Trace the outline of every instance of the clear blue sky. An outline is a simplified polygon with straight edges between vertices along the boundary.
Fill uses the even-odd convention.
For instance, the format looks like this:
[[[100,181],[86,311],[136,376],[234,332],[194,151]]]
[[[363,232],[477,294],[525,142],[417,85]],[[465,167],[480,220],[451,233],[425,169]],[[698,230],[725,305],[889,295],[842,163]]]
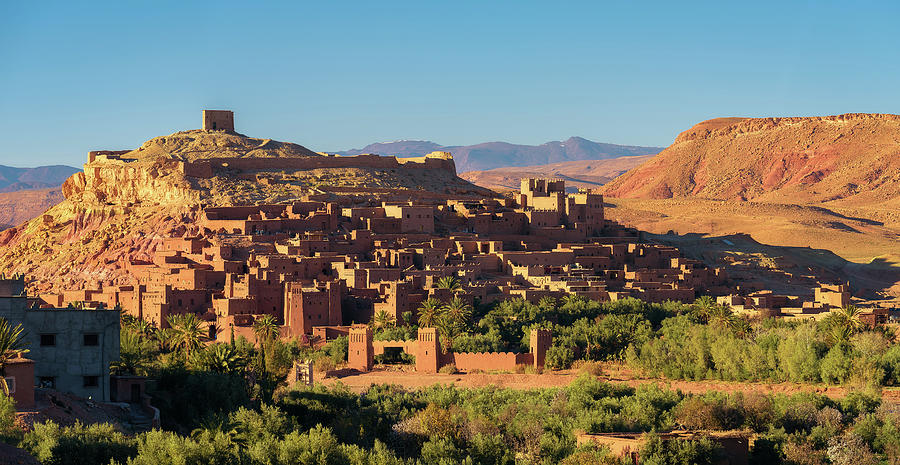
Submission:
[[[702,120],[722,116],[820,115],[853,112],[900,113],[900,2],[440,2],[139,2],[10,1],[0,3],[0,164],[19,166],[59,163],[81,166],[88,150],[133,148],[150,138],[200,126],[200,109],[234,109],[239,133],[300,143],[314,150],[341,150],[392,139],[428,139],[444,144],[468,144],[493,140],[535,144],[576,135],[598,141],[640,145],[668,145],[679,132]]]

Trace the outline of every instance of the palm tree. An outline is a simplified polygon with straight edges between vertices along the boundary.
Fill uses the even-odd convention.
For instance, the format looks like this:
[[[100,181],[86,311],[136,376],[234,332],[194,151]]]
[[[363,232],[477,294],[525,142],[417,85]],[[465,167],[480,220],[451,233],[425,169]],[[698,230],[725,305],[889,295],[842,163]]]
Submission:
[[[824,318],[825,327],[829,329],[834,340],[837,341],[847,341],[852,336],[862,330],[863,324],[860,318],[860,311],[855,305],[848,305],[832,312]]]
[[[253,326],[253,331],[258,342],[260,343],[261,347],[270,340],[279,338],[280,332],[280,328],[274,316],[267,314],[255,319]]]
[[[266,314],[255,320],[253,324],[253,331],[260,346],[260,362],[263,373],[266,373],[266,361],[268,354],[268,350],[271,341],[276,340],[280,334],[280,329],[274,316]]]
[[[555,310],[557,302],[556,299],[550,296],[545,296],[539,300],[538,305],[541,308],[547,310]]]
[[[200,427],[193,430],[190,434],[191,438],[200,443],[210,443],[216,440],[216,436],[223,435],[227,441],[236,446],[238,454],[238,463],[244,463],[246,450],[248,448],[250,441],[248,429],[240,423],[233,421],[226,416],[215,415],[217,416],[208,416],[200,421]]]
[[[134,330],[139,334],[145,337],[152,336],[156,330],[156,329],[153,325],[145,320],[141,319],[136,319],[133,325]]]
[[[732,329],[735,323],[735,319],[730,308],[720,305],[715,305],[709,309],[709,312],[707,318],[709,325],[727,329]]]
[[[712,296],[705,295],[697,298],[691,306],[692,310],[696,315],[699,320],[703,323],[707,323],[709,320],[714,308],[718,307],[718,305]]]
[[[9,388],[4,377],[6,365],[9,361],[18,357],[22,354],[29,352],[25,347],[23,335],[23,329],[21,324],[13,325],[3,318],[0,318],[0,387],[5,395],[9,397]]]
[[[465,330],[471,319],[473,308],[466,301],[458,297],[454,297],[448,304],[443,307],[443,311],[438,326],[448,346],[452,346],[452,342],[454,338]]]
[[[456,293],[462,290],[461,284],[456,276],[450,275],[452,276],[445,276],[440,278],[436,284],[437,289],[445,289],[449,290],[454,293]]]
[[[185,358],[190,359],[191,352],[201,346],[201,340],[204,333],[200,319],[195,314],[189,313],[184,314],[170,316],[167,320],[169,324],[173,329],[175,346],[183,349],[185,353]]]
[[[239,372],[246,364],[243,358],[237,349],[228,344],[219,343],[211,345],[204,350],[202,354],[201,362],[204,368],[210,371],[219,373],[228,374]]]
[[[140,334],[128,328],[123,328],[120,332],[120,355],[119,360],[112,363],[111,367],[114,374],[138,375],[145,376],[147,373],[146,367],[152,358],[155,347],[152,341],[146,339]]]
[[[120,326],[125,327],[132,328],[138,320],[137,318],[133,316],[126,313],[122,313],[120,317]]]
[[[418,307],[419,317],[419,326],[423,328],[436,326],[441,318],[443,311],[443,305],[441,301],[435,298],[428,298]]]
[[[471,318],[473,310],[472,306],[460,297],[454,297],[448,304],[444,306],[444,314],[445,318],[452,322],[454,326],[464,328],[469,322]]]
[[[170,328],[165,328],[154,331],[154,336],[158,342],[160,349],[165,352],[169,352],[175,349],[178,343],[175,340],[176,334],[174,329]]]
[[[379,312],[374,315],[371,323],[374,329],[378,330],[382,330],[390,327],[394,325],[395,321],[394,317],[388,313],[384,310],[380,310]]]
[[[735,317],[732,324],[731,328],[735,336],[742,339],[745,339],[751,335],[753,330],[752,326],[749,320],[745,318]]]

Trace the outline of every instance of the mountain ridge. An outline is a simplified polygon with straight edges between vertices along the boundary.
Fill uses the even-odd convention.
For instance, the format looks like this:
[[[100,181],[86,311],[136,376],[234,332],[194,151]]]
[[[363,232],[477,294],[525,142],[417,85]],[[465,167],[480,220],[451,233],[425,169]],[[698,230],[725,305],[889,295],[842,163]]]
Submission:
[[[900,197],[900,115],[852,113],[834,116],[767,118],[721,118],[700,122],[677,136],[673,144],[645,163],[631,170],[604,186],[604,192],[611,197],[656,199],[691,197],[720,200],[747,200],[792,203],[812,203],[833,202],[858,205],[889,203]]]
[[[662,147],[622,145],[596,142],[580,137],[574,136],[562,141],[551,141],[538,145],[528,145],[497,141],[468,145],[444,146],[431,141],[405,140],[370,144],[360,149],[353,149],[335,153],[342,155],[356,155],[366,153],[400,156],[421,156],[434,151],[446,151],[452,153],[459,172],[480,171],[498,168],[532,166],[571,161],[612,159],[624,156],[638,156],[658,153]]]
[[[14,192],[21,190],[50,188],[60,186],[69,176],[81,170],[74,167],[63,165],[48,165],[29,168],[23,168],[0,165],[0,193]]]

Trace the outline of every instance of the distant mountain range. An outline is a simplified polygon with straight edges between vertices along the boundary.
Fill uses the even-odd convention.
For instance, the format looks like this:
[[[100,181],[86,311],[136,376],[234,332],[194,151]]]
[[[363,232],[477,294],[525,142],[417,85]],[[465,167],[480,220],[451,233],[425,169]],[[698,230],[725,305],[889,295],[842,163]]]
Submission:
[[[19,168],[0,165],[0,193],[7,192],[12,192],[29,189],[42,189],[60,186],[65,180],[73,174],[81,170],[73,167],[62,165],[41,166],[34,168]]]
[[[580,188],[595,189],[605,184],[625,172],[651,159],[653,155],[630,156],[604,160],[584,160],[554,163],[545,165],[521,167],[505,167],[482,171],[471,171],[463,173],[459,176],[479,186],[498,191],[519,190],[521,178],[552,178],[565,180],[567,191],[575,191]]]
[[[355,155],[366,153],[404,157],[422,156],[433,151],[447,151],[453,154],[458,173],[507,167],[519,167],[541,165],[571,161],[612,159],[627,156],[634,156],[655,154],[661,151],[662,147],[628,146],[595,142],[579,137],[572,137],[564,141],[552,141],[537,146],[513,144],[502,142],[487,142],[479,144],[463,146],[445,146],[429,141],[417,141],[411,140],[371,144],[361,149],[355,149],[337,153],[343,155]]]

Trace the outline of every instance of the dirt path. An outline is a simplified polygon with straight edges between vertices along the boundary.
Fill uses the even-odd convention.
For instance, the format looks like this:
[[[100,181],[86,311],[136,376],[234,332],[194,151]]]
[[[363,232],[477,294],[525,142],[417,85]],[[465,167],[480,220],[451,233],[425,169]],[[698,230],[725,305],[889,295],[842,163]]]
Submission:
[[[502,388],[521,389],[550,388],[567,386],[582,373],[577,370],[568,370],[548,372],[540,374],[486,373],[432,374],[420,374],[408,367],[376,367],[375,371],[364,373],[346,373],[335,376],[317,380],[318,383],[330,386],[340,383],[354,392],[365,392],[371,385],[384,384],[396,384],[408,389],[416,389],[439,384],[451,384],[459,387],[472,388],[486,387],[491,385]],[[636,375],[626,368],[616,365],[604,366],[603,374],[597,377],[604,381],[636,387],[649,384],[653,384],[663,388],[696,394],[714,391],[732,393],[793,394],[801,392],[813,392],[837,399],[846,396],[853,388],[818,384],[737,382],[706,380],[702,381],[672,380],[657,378],[644,378]],[[883,401],[887,403],[900,404],[900,388],[886,388],[882,390]]]

